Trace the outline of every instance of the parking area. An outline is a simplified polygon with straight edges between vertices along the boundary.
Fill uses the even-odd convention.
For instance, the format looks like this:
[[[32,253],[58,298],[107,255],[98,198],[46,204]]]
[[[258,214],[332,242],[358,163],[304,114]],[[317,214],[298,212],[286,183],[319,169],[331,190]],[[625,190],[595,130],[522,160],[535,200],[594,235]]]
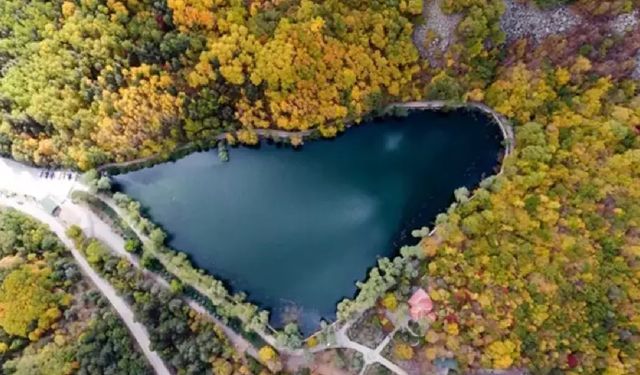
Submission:
[[[39,200],[48,196],[52,196],[60,198],[66,198],[74,186],[78,183],[79,177],[78,173],[67,171],[59,171],[47,170],[26,166],[8,159],[0,158],[0,189],[8,191],[32,196]]]

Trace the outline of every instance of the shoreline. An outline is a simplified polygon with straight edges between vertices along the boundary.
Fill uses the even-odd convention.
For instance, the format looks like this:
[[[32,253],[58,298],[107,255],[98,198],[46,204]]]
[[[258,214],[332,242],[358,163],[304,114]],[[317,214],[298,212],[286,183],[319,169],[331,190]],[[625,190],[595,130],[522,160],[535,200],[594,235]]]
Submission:
[[[393,115],[393,109],[400,108],[410,110],[427,110],[431,111],[462,110],[468,109],[480,111],[486,115],[500,128],[503,138],[504,154],[503,158],[511,154],[515,146],[515,138],[512,126],[508,119],[485,104],[480,102],[455,103],[441,100],[432,100],[430,101],[416,101],[396,103],[392,103],[383,108],[381,117]],[[95,168],[98,172],[113,175],[123,174],[165,163],[176,161],[196,152],[206,152],[218,147],[213,144],[209,147],[197,145],[191,142],[179,146],[167,156],[155,155],[123,162],[115,162],[104,164]],[[317,135],[318,129],[313,129],[298,131],[289,131],[277,129],[252,129],[258,136],[260,140],[276,139],[289,140],[294,137],[299,137],[304,140],[309,139]],[[224,132],[215,137],[216,142],[224,141],[228,135],[233,135],[234,132]],[[352,121],[345,126],[344,133],[354,126]],[[321,137],[319,139],[332,139]],[[501,172],[503,167],[501,162]]]
[[[396,104],[392,104],[384,107],[384,113],[391,114],[395,108],[403,108],[414,111],[423,110],[437,111],[458,110],[467,110],[473,113],[482,112],[482,116],[487,116],[491,124],[483,123],[487,125],[498,125],[502,137],[500,151],[497,156],[496,164],[489,176],[498,176],[503,173],[504,167],[504,158],[512,153],[514,147],[513,134],[513,130],[508,120],[485,105],[480,103],[468,103],[454,104],[444,101],[425,101],[423,102],[411,102]],[[218,275],[205,271],[205,273],[223,282],[227,290],[231,290],[228,285],[224,280],[218,278]],[[257,304],[250,300],[251,303],[256,305],[260,310],[273,312],[273,310]],[[317,330],[310,334],[304,336],[306,340],[317,335],[322,330]],[[398,247],[396,254],[389,257],[391,260],[397,257],[402,257]],[[437,226],[430,231],[428,235],[431,236],[435,234]],[[342,320],[336,319],[331,325],[342,323]],[[348,299],[353,300],[359,295],[357,293]],[[368,268],[367,273],[377,266],[373,265]],[[150,221],[156,225],[152,217],[146,216]],[[441,212],[446,212],[450,206],[446,206]],[[269,326],[271,332],[277,331]],[[474,194],[468,198],[472,199],[476,196]],[[204,270],[204,268],[194,267],[199,270]],[[336,306],[342,301],[337,300]],[[366,277],[360,281],[364,282],[367,278]],[[171,250],[176,250],[167,245]],[[496,138],[500,136],[496,134]],[[281,134],[286,133],[281,131]],[[477,184],[474,189],[478,187]]]
[[[513,151],[515,147],[515,137],[513,127],[508,119],[485,104],[480,102],[454,103],[436,100],[434,101],[419,101],[394,104],[389,105],[385,110],[386,112],[394,108],[401,108],[419,110],[424,110],[441,111],[450,109],[455,110],[474,109],[480,111],[489,116],[500,129],[503,137],[505,152],[504,157],[509,156]]]
[[[38,173],[46,169],[26,165],[3,157],[0,161],[0,173],[4,172],[15,178],[9,178],[4,184],[0,184],[0,189],[3,185],[11,191],[26,191],[39,198],[54,196],[62,201],[68,199],[70,194],[74,190],[85,190],[86,188],[81,181],[69,180],[47,180],[46,184],[39,183],[43,177],[38,177]],[[501,174],[504,169],[504,158],[512,152],[514,147],[513,136],[513,130],[509,121],[501,115],[482,103],[453,103],[442,101],[423,101],[391,104],[383,108],[383,113],[389,115],[396,108],[402,108],[410,110],[421,110],[444,111],[452,109],[464,109],[481,111],[489,117],[491,121],[500,127],[503,138],[504,156],[500,161],[501,169],[496,175]],[[313,353],[334,348],[352,348],[353,343],[343,334],[337,342],[310,348],[292,348],[280,345],[276,339],[275,331],[268,323],[264,330],[253,331],[266,343],[276,349],[279,353],[291,358],[297,358],[307,351]],[[351,317],[347,319],[337,319],[329,324],[324,330],[319,330],[312,334],[303,338],[304,346],[311,337],[317,337],[324,332],[342,332],[354,319],[358,319],[365,310],[352,311]],[[289,137],[295,135],[300,135],[300,132],[291,132],[263,129],[260,136],[271,136],[275,134],[282,137]],[[385,367],[395,367],[385,357],[375,358],[374,362],[383,363]],[[408,263],[416,260],[399,254],[394,258],[399,257]],[[312,135],[314,131],[306,131],[306,136]],[[437,229],[437,225],[429,235],[434,235]],[[366,349],[364,352],[370,354],[375,351]],[[198,290],[196,284],[186,283]],[[127,165],[132,165],[137,161],[127,162]],[[125,217],[120,213],[120,217],[126,221]],[[127,223],[130,227],[134,227],[131,223]],[[366,283],[367,277],[361,282]],[[215,276],[209,274],[215,281]],[[223,137],[227,135],[219,135]]]

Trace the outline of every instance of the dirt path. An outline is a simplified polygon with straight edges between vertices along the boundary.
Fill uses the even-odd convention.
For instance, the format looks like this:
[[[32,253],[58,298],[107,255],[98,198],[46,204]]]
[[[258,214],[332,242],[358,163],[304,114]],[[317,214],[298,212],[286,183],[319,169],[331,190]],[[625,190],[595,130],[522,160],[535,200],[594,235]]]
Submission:
[[[158,374],[170,374],[157,354],[149,349],[150,343],[146,329],[139,323],[135,322],[133,312],[107,281],[103,280],[90,266],[79,252],[75,248],[71,240],[66,237],[65,228],[71,225],[79,225],[88,236],[94,237],[102,242],[117,255],[126,259],[161,286],[169,288],[167,281],[158,275],[141,267],[137,259],[124,249],[125,241],[91,211],[86,208],[66,200],[61,206],[60,217],[65,226],[55,218],[42,211],[38,205],[20,198],[9,198],[0,196],[0,205],[6,205],[27,214],[48,225],[71,251],[82,270],[98,288],[112,304],[134,336],[145,355]],[[257,358],[258,354],[256,349],[247,340],[211,314],[202,306],[193,300],[185,298],[189,306],[197,312],[206,316],[220,327],[236,350],[240,353],[245,353]]]
[[[149,271],[140,265],[138,259],[125,250],[125,243],[124,239],[114,232],[112,228],[98,217],[91,211],[85,207],[69,202],[65,202],[62,206],[61,217],[66,217],[68,212],[72,212],[74,217],[84,217],[80,220],[82,228],[86,234],[99,240],[119,256],[125,258],[138,269],[157,283],[165,288],[169,288],[168,282],[163,278],[157,274]],[[255,358],[258,358],[258,352],[256,348],[244,338],[213,315],[205,308],[194,300],[185,297],[184,299],[192,309],[207,317],[217,325],[225,334],[238,353],[245,353]],[[149,239],[132,226],[130,226],[143,241],[150,241]],[[105,201],[105,203],[110,205],[114,202]],[[114,204],[113,210],[117,208]]]
[[[143,268],[135,257],[128,253],[124,249],[124,240],[105,223],[89,210],[80,206],[74,205],[76,210],[85,211],[84,214],[89,217],[89,221],[93,223],[92,229],[94,236],[104,242],[121,256],[127,257],[135,267],[142,271],[161,285],[168,288],[169,286],[166,280],[158,275]],[[226,335],[229,340],[238,352],[248,354],[255,358],[258,358],[258,350],[243,337],[213,315],[204,307],[192,299],[185,298],[190,307],[212,320]],[[99,197],[104,203],[108,205],[114,210],[126,221],[126,217],[122,213],[120,208],[110,199]],[[132,225],[128,225],[145,244],[152,241]]]
[[[150,364],[157,374],[164,375],[172,374],[157,353],[150,349],[150,341],[148,333],[146,329],[142,324],[135,321],[134,313],[129,305],[120,297],[112,286],[98,275],[75,247],[72,241],[66,236],[65,227],[54,218],[39,208],[37,204],[18,198],[9,198],[3,195],[0,198],[0,205],[11,207],[24,213],[49,226],[51,230],[55,233],[70,251],[83,273],[87,276],[106,298],[111,304],[125,324]]]
[[[394,363],[384,357],[381,353],[388,344],[395,334],[395,330],[388,335],[375,349],[371,349],[350,339],[347,334],[348,330],[353,323],[353,321],[348,322],[336,332],[336,347],[347,348],[360,352],[362,355],[364,360],[364,364],[360,372],[360,375],[364,374],[369,366],[373,364],[378,363],[382,365],[397,375],[407,375],[407,372]]]

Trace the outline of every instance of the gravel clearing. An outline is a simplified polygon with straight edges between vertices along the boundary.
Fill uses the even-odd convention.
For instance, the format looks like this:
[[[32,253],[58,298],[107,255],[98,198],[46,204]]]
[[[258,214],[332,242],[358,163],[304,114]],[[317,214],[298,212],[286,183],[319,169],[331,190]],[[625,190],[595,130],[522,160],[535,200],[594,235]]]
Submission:
[[[617,17],[610,21],[610,27],[613,32],[618,35],[622,36],[627,32],[633,29],[638,25],[640,13],[636,10],[631,13],[621,14],[617,16]]]
[[[516,0],[504,0],[505,10],[500,22],[502,30],[506,33],[507,42],[512,42],[517,39],[530,36],[538,43],[550,35],[567,34],[575,27],[584,24],[595,22],[577,13],[570,7],[560,7],[548,10],[543,10],[530,3],[523,3]],[[442,0],[424,0],[423,12],[424,24],[416,26],[413,36],[414,43],[422,58],[428,60],[432,66],[441,66],[443,53],[455,42],[456,28],[462,18],[460,14],[447,15],[442,12],[441,6]],[[602,20],[609,28],[611,33],[620,36],[637,29],[640,25],[640,10],[636,10],[631,13],[621,14],[607,21]],[[631,76],[636,79],[640,79],[640,52],[636,57],[636,69]],[[428,38],[433,38],[429,43],[425,43]]]
[[[612,32],[618,35],[618,36],[622,36],[638,27],[640,23],[640,13],[637,9],[631,13],[621,14],[616,17],[610,21],[609,26]],[[640,53],[638,53],[635,58],[636,62],[635,68],[631,76],[632,78],[636,79],[640,79]]]
[[[430,62],[435,63],[435,57],[439,55],[447,49],[454,42],[456,28],[462,17],[461,15],[447,15],[442,12],[441,7],[441,0],[424,0],[423,11],[423,15],[425,23],[416,27],[413,37],[415,45],[423,58],[428,58]],[[427,46],[424,42],[431,31],[437,37]]]
[[[622,36],[628,32],[636,28],[640,22],[640,13],[638,10],[635,10],[631,13],[621,14],[611,20],[609,24],[611,31],[619,36]],[[635,68],[631,75],[631,78],[636,79],[640,79],[640,51],[635,58]]]
[[[538,43],[546,37],[555,34],[562,34],[581,24],[588,24],[592,21],[572,11],[570,7],[561,7],[550,10],[542,10],[529,4],[523,4],[513,0],[505,0],[505,11],[501,20],[501,26],[509,42],[522,37],[530,36]],[[630,13],[621,14],[608,21],[608,27],[612,34],[623,36],[640,26],[640,11],[636,10]],[[636,66],[631,78],[640,79],[640,52],[636,57]]]
[[[441,0],[425,0],[424,11],[428,29],[433,30],[439,38],[434,42],[436,47],[443,51],[451,44],[454,39],[454,36],[456,28],[461,19],[461,15],[448,15],[444,14],[441,8]]]
[[[541,10],[534,6],[519,3],[513,0],[505,0],[505,11],[501,20],[501,27],[505,31],[508,42],[529,35],[530,35],[538,42],[548,35],[555,34],[560,34],[579,24],[583,20],[582,17],[574,13],[568,7],[562,7],[551,10]]]

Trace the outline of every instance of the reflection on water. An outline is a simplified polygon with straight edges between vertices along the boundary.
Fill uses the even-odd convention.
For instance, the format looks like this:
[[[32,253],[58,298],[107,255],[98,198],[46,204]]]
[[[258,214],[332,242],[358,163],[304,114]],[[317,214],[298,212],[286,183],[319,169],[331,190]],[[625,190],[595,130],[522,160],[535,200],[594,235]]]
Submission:
[[[260,149],[230,149],[230,163],[219,162],[215,151],[194,154],[178,161],[116,177],[125,191],[148,207],[152,218],[172,234],[172,246],[189,254],[197,265],[226,281],[232,289],[246,291],[251,301],[272,310],[272,322],[278,326],[288,319],[300,319],[304,331],[309,332],[316,328],[321,318],[334,319],[336,302],[355,293],[355,282],[364,278],[378,256],[394,256],[400,245],[413,241],[408,235],[412,229],[427,225],[451,203],[453,190],[464,185],[471,187],[477,184],[482,176],[491,174],[500,150],[499,128],[487,124],[486,118],[465,112],[440,113],[419,112],[402,119],[381,121],[356,127],[334,140],[310,142],[300,151],[263,144]]]

